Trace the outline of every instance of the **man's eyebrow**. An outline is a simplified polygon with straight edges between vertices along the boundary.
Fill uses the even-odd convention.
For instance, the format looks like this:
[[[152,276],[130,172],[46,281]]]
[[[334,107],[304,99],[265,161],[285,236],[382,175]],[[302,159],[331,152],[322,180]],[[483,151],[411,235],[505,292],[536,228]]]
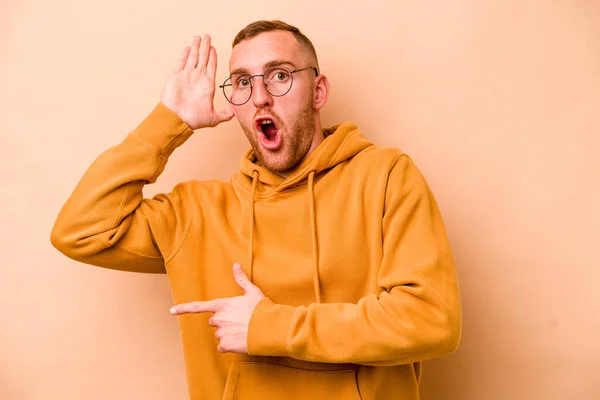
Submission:
[[[290,61],[280,60],[275,60],[265,63],[263,67],[266,69],[273,67],[285,65],[289,65],[293,68],[297,68],[296,67],[294,63]],[[237,75],[250,75],[249,71],[245,68],[237,68],[231,72],[230,76]]]
[[[276,61],[271,61],[265,64],[264,66],[265,68],[269,68],[279,66],[286,65],[286,64],[291,66],[294,68],[296,68],[295,64],[293,62],[289,61],[279,60],[274,60]]]

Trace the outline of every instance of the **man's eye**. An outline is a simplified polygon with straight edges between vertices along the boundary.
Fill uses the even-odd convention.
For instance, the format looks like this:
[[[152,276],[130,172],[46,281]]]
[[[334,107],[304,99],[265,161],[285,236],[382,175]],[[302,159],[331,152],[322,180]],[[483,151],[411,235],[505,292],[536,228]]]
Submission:
[[[236,83],[236,86],[242,88],[247,87],[250,85],[250,81],[248,78],[242,77],[240,79],[239,77]]]
[[[275,77],[274,75],[275,80],[279,80],[282,81],[286,79],[287,79],[288,75],[286,72],[282,71],[278,71],[277,73],[276,71]]]
[[[268,76],[268,80],[278,82],[285,81],[289,78],[289,74],[288,72],[284,70],[279,69],[272,71]]]

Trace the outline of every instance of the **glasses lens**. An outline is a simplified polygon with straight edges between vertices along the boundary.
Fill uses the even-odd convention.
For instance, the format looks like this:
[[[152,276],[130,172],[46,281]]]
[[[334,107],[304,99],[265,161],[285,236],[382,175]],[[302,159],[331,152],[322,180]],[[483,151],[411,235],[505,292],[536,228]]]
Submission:
[[[251,95],[251,84],[250,80],[248,76],[233,76],[226,80],[223,86],[224,94],[227,100],[236,105],[241,105],[247,102]]]
[[[278,67],[269,69],[265,72],[264,79],[268,92],[275,96],[281,96],[285,94],[290,90],[292,83],[292,74],[288,70],[281,68]]]

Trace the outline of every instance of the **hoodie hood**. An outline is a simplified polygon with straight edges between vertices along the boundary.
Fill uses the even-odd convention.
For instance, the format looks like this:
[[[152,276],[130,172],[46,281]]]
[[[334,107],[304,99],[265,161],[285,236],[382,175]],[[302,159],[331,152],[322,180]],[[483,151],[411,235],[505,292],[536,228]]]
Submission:
[[[254,248],[254,226],[255,214],[254,209],[256,192],[281,192],[288,188],[298,185],[306,180],[309,194],[309,215],[312,239],[313,269],[313,281],[315,301],[321,303],[321,294],[319,268],[319,248],[316,215],[316,201],[314,193],[314,181],[315,175],[349,159],[367,147],[373,145],[364,136],[353,122],[348,122],[323,129],[325,139],[309,156],[293,169],[286,179],[254,163],[257,158],[252,148],[246,151],[241,162],[241,172],[249,178],[241,182],[251,182],[251,197],[249,225],[248,272],[249,279],[253,282]]]

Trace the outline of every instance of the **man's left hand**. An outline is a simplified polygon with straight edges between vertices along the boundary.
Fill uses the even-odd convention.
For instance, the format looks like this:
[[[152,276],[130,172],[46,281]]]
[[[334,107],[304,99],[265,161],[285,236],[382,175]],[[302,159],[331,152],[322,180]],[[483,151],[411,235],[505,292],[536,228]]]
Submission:
[[[176,305],[170,309],[171,314],[176,315],[191,313],[201,313],[208,312],[215,313],[208,320],[209,325],[218,328],[215,335],[219,341],[217,349],[220,352],[229,352],[247,354],[247,343],[248,327],[251,315],[258,303],[265,297],[261,290],[249,280],[239,263],[235,263],[233,267],[233,274],[237,284],[241,287],[244,292],[243,296],[216,299],[208,301],[199,301],[180,304]]]

